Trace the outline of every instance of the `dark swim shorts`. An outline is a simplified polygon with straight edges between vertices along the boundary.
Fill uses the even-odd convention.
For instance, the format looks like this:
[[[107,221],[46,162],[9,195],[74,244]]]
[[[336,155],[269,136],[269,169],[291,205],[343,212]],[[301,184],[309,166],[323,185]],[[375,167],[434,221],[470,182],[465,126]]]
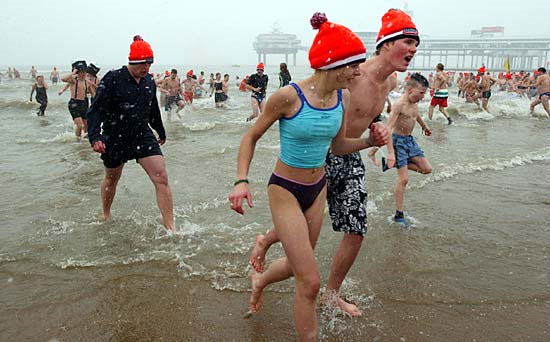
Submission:
[[[128,161],[134,159],[138,160],[138,159],[156,155],[163,155],[159,144],[152,133],[137,141],[124,141],[106,142],[106,152],[101,154],[101,158],[106,168],[115,168]]]
[[[327,201],[334,231],[339,231],[363,236],[367,230],[367,214],[366,210],[367,200],[367,192],[365,184],[365,167],[362,161],[360,153],[357,152],[342,156],[336,156],[329,152],[326,159],[327,193]]]
[[[72,118],[75,119],[79,117],[80,117],[85,120],[86,120],[87,116],[86,115],[88,108],[88,103],[87,99],[85,100],[70,99],[69,103],[68,104],[68,108]]]
[[[172,107],[173,104],[178,105],[178,102],[182,100],[180,95],[179,94],[175,96],[166,96],[165,111],[170,111]]]
[[[396,134],[392,134],[392,140],[396,158],[396,164],[397,168],[407,167],[410,159],[414,157],[424,157],[424,153],[420,148],[413,136],[404,136]]]

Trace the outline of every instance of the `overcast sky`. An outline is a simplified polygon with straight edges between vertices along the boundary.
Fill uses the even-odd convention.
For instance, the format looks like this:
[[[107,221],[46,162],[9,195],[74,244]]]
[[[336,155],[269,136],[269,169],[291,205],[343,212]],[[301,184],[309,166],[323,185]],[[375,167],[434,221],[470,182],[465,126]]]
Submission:
[[[255,64],[258,58],[252,47],[256,35],[269,32],[276,21],[284,33],[296,34],[304,46],[309,46],[316,32],[310,28],[309,19],[314,12],[325,12],[330,21],[344,25],[355,31],[379,31],[381,15],[391,7],[404,8],[403,0],[274,0],[270,1],[228,0],[224,1],[186,0],[97,0],[88,2],[65,0],[1,0],[2,18],[0,22],[0,65],[70,65],[72,61],[81,58],[103,65],[121,65],[126,63],[132,36],[139,34],[152,45],[155,55],[155,62],[164,65],[204,65]],[[469,36],[471,30],[487,26],[504,26],[506,35],[550,36],[550,0],[515,1],[473,0],[444,1],[438,0],[410,0],[407,7],[415,13],[413,19],[419,31],[432,37]],[[307,52],[299,52],[297,59],[298,64],[306,65]],[[271,57],[271,61],[277,63],[285,57]]]

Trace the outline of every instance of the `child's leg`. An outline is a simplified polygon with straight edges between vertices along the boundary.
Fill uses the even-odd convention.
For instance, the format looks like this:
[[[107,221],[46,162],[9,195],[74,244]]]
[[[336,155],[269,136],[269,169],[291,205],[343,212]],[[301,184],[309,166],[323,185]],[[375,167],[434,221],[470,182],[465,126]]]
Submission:
[[[408,167],[408,169],[419,173],[426,174],[430,174],[432,171],[432,167],[430,163],[426,157],[422,157],[416,156],[418,157],[412,157],[409,162]]]
[[[376,158],[375,154],[377,153],[378,149],[377,147],[372,147],[374,148],[369,149],[368,154],[368,156],[376,166],[380,166],[380,161]]]
[[[395,191],[396,205],[396,209],[401,212],[403,212],[403,205],[404,193],[406,186],[408,182],[408,171],[407,167],[402,167],[397,170],[398,176],[398,178]]]

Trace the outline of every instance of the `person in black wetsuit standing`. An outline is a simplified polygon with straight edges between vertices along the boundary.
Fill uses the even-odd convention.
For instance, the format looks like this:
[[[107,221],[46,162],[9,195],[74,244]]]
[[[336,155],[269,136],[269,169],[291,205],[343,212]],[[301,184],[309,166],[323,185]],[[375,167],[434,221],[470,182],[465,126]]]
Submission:
[[[30,96],[30,102],[32,102],[32,97],[34,92],[36,91],[36,101],[41,105],[37,113],[38,116],[44,116],[45,111],[47,106],[48,99],[47,98],[47,86],[42,75],[36,76],[36,83],[33,84]]]
[[[263,110],[265,106],[265,102],[266,90],[268,82],[268,76],[264,74],[264,64],[260,62],[257,66],[257,73],[250,76],[247,82],[246,88],[252,91],[251,100],[252,109],[253,113],[248,117],[246,121],[250,121],[257,117]]]
[[[163,155],[159,145],[164,145],[166,137],[156,96],[156,85],[149,73],[150,66],[153,62],[153,52],[149,44],[139,36],[135,36],[130,48],[129,61],[127,66],[109,72],[102,78],[88,113],[89,127],[89,133],[88,137],[94,151],[100,153],[105,167],[105,176],[101,186],[101,194],[104,219],[109,220],[111,207],[116,191],[116,187],[125,163],[133,159],[142,166],[152,181],[155,187],[158,206],[161,212],[163,224],[168,229],[175,230],[173,212],[173,206],[171,190],[169,184]],[[151,129],[159,135],[157,139]]]

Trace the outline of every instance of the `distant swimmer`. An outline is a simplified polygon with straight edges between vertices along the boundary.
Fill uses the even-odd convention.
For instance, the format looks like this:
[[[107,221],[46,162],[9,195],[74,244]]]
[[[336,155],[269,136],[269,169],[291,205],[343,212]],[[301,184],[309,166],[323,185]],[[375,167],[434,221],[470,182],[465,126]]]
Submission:
[[[198,83],[202,86],[205,82],[204,71],[201,71],[199,76],[198,79]]]
[[[177,74],[177,70],[172,68],[169,78],[163,79],[161,87],[167,91],[166,101],[165,106],[165,111],[169,112],[174,104],[178,106],[177,112],[184,108],[185,103],[181,96],[182,91],[181,90],[181,81]]]
[[[395,222],[407,228],[411,225],[404,216],[403,202],[404,194],[408,181],[408,169],[423,174],[431,174],[432,167],[428,160],[412,135],[413,130],[416,122],[418,122],[422,128],[423,133],[427,136],[431,136],[431,131],[419,114],[418,103],[423,97],[429,85],[428,80],[418,73],[412,75],[406,86],[404,94],[393,106],[387,125],[388,129],[392,131],[392,144],[387,147],[395,151],[398,179],[395,190],[396,210],[394,218]]]
[[[47,94],[47,90],[48,88],[46,84],[42,75],[38,75],[35,82],[32,87],[29,101],[32,102],[32,97],[34,92],[36,91],[36,100],[40,105],[39,109],[37,112],[37,116],[44,116],[48,101]]]
[[[292,79],[286,63],[280,63],[280,67],[279,78],[280,84],[279,86],[280,88],[285,86],[289,84],[290,83]]]
[[[34,80],[35,80],[37,75],[37,71],[35,67],[36,66],[32,66],[30,71],[29,73],[33,81]]]
[[[92,63],[90,63],[87,68],[87,81],[88,79],[90,86],[91,84],[91,91],[92,97],[95,96],[96,91],[100,81],[97,75],[100,70],[101,69]]]
[[[466,79],[463,73],[461,72],[460,71],[459,76],[457,81],[458,89],[458,96],[459,98],[464,97],[464,88],[466,81]]]
[[[468,79],[465,83],[464,86],[464,91],[466,102],[466,103],[470,103],[473,102],[477,105],[480,110],[481,108],[478,100],[480,89],[478,83],[472,72],[468,75]]]
[[[229,90],[230,75],[228,74],[224,74],[224,78],[222,82],[222,90],[224,94],[224,105],[229,98],[228,94]]]
[[[493,85],[497,82],[492,76],[487,73],[480,73],[481,75],[480,84],[482,107],[486,112],[489,112],[488,107],[488,102],[491,96],[491,89]]]
[[[182,82],[183,90],[184,101],[188,104],[192,103],[196,93],[197,89],[200,89],[202,95],[202,91],[206,91],[199,83],[194,77],[193,70],[189,70],[186,75],[186,79]]]
[[[266,90],[268,82],[268,76],[264,72],[264,64],[260,62],[257,66],[257,72],[249,77],[246,88],[252,91],[251,99],[252,113],[247,119],[246,121],[250,121],[256,118],[261,113],[262,113],[265,107],[265,103],[264,101],[266,94]]]
[[[538,97],[532,102],[530,106],[530,111],[532,115],[534,109],[538,104],[542,103],[543,107],[547,114],[547,117],[550,118],[549,97],[550,99],[550,77],[547,73],[546,69],[544,67],[540,67],[537,71],[537,75],[535,85],[538,90]]]
[[[156,86],[154,80],[148,73],[154,57],[150,45],[139,36],[135,36],[130,48],[128,65],[116,70],[110,71],[102,78],[95,98],[89,111],[90,129],[88,138],[95,152],[101,153],[101,158],[105,167],[105,176],[101,185],[101,195],[104,219],[108,220],[111,215],[111,208],[116,192],[116,188],[126,162],[134,159],[140,164],[154,184],[158,206],[161,212],[163,225],[168,229],[175,230],[174,221],[172,196],[165,165],[165,161],[160,146],[166,142],[166,136],[156,95]],[[152,130],[156,131],[158,135],[158,140]]]
[[[246,75],[240,82],[237,86],[238,86],[239,90],[239,91],[243,92],[247,92],[248,90],[246,86],[249,78],[249,75]]]
[[[90,92],[92,86],[86,78],[87,65],[85,61],[78,61],[72,64],[73,69],[72,73],[66,75],[61,78],[62,81],[68,83],[71,93],[71,97],[68,106],[69,111],[75,125],[75,135],[80,142],[82,136],[82,132],[87,132],[87,118],[86,114],[88,109],[88,100],[87,96]]]
[[[448,113],[446,109],[448,105],[447,101],[448,99],[447,76],[444,72],[444,67],[442,63],[438,63],[436,67],[436,74],[433,82],[432,89],[434,93],[429,107],[428,116],[431,121],[432,119],[434,107],[438,106],[439,111],[444,115],[447,120],[449,125],[453,123],[453,121]]]
[[[216,77],[213,84],[214,86],[214,92],[215,106],[216,108],[220,108],[224,106],[225,99],[225,95],[223,91],[223,82],[221,78],[221,73],[217,72],[219,73],[216,73]]]
[[[50,74],[50,79],[52,83],[52,85],[57,85],[59,78],[59,72],[55,66],[54,67]]]

